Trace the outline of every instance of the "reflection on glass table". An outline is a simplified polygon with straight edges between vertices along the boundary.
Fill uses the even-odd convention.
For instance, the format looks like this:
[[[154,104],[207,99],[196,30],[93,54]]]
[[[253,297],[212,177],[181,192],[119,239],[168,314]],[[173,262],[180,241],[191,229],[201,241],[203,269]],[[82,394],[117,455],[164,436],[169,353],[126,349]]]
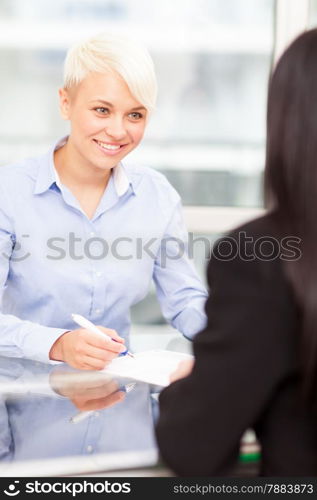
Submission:
[[[75,370],[64,364],[44,364],[26,359],[10,358],[0,355],[0,477],[89,475],[106,476],[173,476],[173,473],[160,462],[154,434],[154,424],[158,409],[157,396],[157,388],[148,384],[132,381],[126,378],[110,378],[107,374],[100,372],[84,372]],[[240,463],[236,471],[236,476],[254,476],[257,472],[260,451],[254,435],[249,431],[242,437]],[[88,412],[87,417],[73,422],[79,411]]]
[[[63,364],[44,364],[23,359],[0,357],[0,444],[1,476],[16,474],[35,475],[53,475],[103,471],[107,470],[154,466],[158,459],[153,429],[153,405],[158,404],[151,396],[151,386],[143,383],[134,383],[133,390],[127,391],[126,386],[132,381],[125,379],[113,379],[101,372],[85,372],[76,371]],[[87,418],[80,420],[74,426],[73,417],[80,411],[91,411]]]

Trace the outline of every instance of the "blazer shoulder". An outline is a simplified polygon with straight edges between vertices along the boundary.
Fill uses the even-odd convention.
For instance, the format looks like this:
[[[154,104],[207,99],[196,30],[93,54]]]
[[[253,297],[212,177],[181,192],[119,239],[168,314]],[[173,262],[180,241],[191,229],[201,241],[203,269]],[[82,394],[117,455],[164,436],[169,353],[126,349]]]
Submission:
[[[251,284],[258,292],[270,289],[272,294],[289,291],[290,287],[285,272],[285,264],[287,260],[296,259],[300,254],[300,243],[294,239],[285,239],[279,226],[276,214],[267,214],[262,217],[253,220],[236,228],[225,236],[215,242],[208,268],[208,280],[211,291],[213,284],[223,280],[233,284],[236,283],[240,286]]]
[[[264,213],[263,216],[256,218],[238,226],[228,233],[228,236],[235,238],[239,233],[244,232],[249,236],[260,237],[273,237],[278,239],[282,237],[282,232],[279,226],[278,217],[276,213]]]

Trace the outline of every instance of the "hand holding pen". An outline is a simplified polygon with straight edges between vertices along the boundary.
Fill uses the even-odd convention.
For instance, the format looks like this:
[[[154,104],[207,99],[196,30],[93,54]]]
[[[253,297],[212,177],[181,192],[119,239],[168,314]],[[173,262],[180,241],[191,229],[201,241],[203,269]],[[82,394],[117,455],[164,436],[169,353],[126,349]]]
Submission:
[[[72,317],[75,322],[79,325],[85,328],[90,331],[99,335],[101,334],[103,338],[105,335],[109,343],[110,342],[119,342],[119,341],[116,336],[111,335],[113,332],[116,333],[115,330],[111,330],[103,327],[101,332],[99,327],[95,325],[90,321],[82,316],[77,314],[72,314]],[[121,352],[120,354],[123,355],[129,355],[130,357],[134,357],[127,349],[126,350]],[[121,337],[119,337],[122,341]]]
[[[86,324],[92,325],[95,329],[84,327],[66,332],[57,339],[50,351],[50,359],[64,361],[74,368],[86,370],[101,370],[110,362],[121,353],[126,353],[127,351],[124,345],[124,339],[119,336],[115,330],[109,329],[99,325],[95,326],[83,318],[75,314],[73,318],[85,320]]]

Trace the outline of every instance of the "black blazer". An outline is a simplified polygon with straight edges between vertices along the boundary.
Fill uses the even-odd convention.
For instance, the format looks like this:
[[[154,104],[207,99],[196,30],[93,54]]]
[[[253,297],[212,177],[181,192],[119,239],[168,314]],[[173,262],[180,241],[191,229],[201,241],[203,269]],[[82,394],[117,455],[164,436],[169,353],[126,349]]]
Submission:
[[[254,428],[262,450],[261,475],[272,476],[317,475],[317,417],[310,414],[303,403],[300,388],[299,359],[299,346],[301,314],[284,273],[278,249],[288,245],[278,232],[275,215],[267,215],[241,227],[230,234],[231,240],[222,239],[216,246],[208,267],[208,281],[211,292],[206,304],[208,322],[207,327],[194,338],[195,367],[191,375],[172,384],[163,390],[159,398],[160,414],[156,429],[157,440],[163,461],[179,476],[222,476],[232,474],[238,458],[240,441],[245,429]],[[248,259],[252,252],[252,244],[250,239],[245,252],[240,244],[240,253],[230,260],[220,260],[220,254],[230,256],[229,240],[233,247],[238,244],[239,236],[251,238],[255,242],[258,257],[253,260]],[[275,244],[275,250],[271,260],[259,258],[260,251],[268,257]],[[263,237],[271,237],[271,243],[263,243]],[[290,252],[282,251],[285,256],[290,257]]]

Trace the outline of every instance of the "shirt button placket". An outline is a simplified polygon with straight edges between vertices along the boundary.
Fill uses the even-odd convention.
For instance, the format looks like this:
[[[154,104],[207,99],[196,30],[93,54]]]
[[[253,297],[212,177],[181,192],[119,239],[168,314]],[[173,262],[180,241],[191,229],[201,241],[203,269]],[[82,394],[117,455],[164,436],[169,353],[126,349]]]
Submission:
[[[104,306],[104,284],[102,279],[103,273],[101,269],[103,266],[103,259],[97,260],[99,259],[91,259],[91,269],[93,276],[93,286],[92,303],[93,307],[92,311],[93,319],[97,320],[102,314]],[[94,238],[98,237],[97,231],[90,227],[88,233],[89,238]],[[98,269],[99,265],[101,267]]]

